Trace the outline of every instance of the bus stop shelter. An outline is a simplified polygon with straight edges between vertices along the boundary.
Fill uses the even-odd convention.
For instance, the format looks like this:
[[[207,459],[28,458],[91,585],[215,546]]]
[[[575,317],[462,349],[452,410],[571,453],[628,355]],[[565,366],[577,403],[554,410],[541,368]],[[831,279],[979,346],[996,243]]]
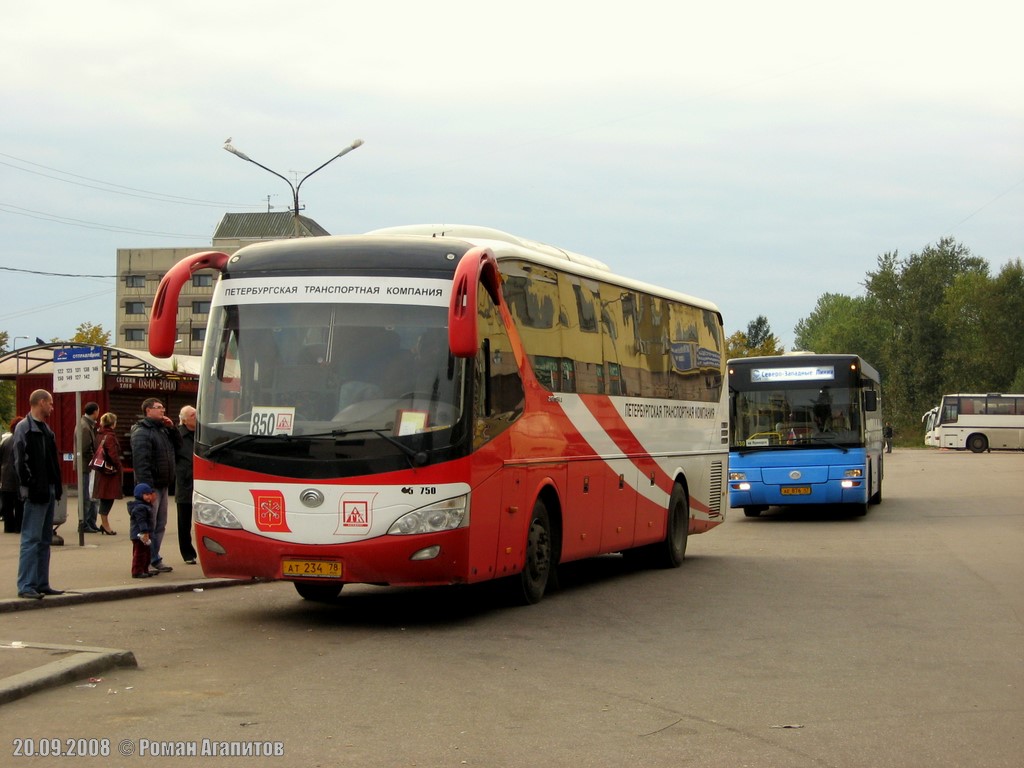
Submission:
[[[133,488],[129,434],[132,426],[143,417],[142,402],[149,397],[159,397],[166,406],[166,414],[177,422],[177,414],[184,405],[195,405],[198,388],[199,356],[175,355],[166,359],[157,358],[141,350],[100,346],[102,385],[99,390],[80,392],[54,392],[54,363],[56,351],[95,346],[85,344],[53,343],[21,348],[0,356],[0,380],[14,381],[16,385],[15,415],[24,416],[28,411],[28,400],[32,391],[42,388],[54,394],[54,409],[48,423],[55,433],[58,451],[61,455],[62,481],[66,487],[77,488],[74,435],[81,413],[76,412],[76,395],[80,395],[80,403],[97,402],[100,410],[96,417],[110,411],[118,417],[116,432],[120,443],[126,468],[124,482],[126,488]],[[9,426],[1,425],[5,433]]]

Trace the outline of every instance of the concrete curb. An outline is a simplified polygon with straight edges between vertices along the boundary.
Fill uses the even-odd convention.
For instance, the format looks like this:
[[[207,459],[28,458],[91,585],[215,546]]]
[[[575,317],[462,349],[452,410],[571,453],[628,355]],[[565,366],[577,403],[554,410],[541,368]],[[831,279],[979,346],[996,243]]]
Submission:
[[[0,680],[0,705],[25,697],[35,692],[92,676],[115,667],[138,667],[134,654],[126,650],[31,643],[27,643],[22,646],[31,649],[65,652],[69,655],[48,664]]]
[[[4,613],[70,605],[126,599],[145,596],[219,588],[257,583],[249,580],[223,579],[200,579],[184,581],[167,581],[162,583],[156,578],[146,580],[146,585],[131,585],[67,591],[63,594],[34,600],[18,598],[0,600],[0,613]]]

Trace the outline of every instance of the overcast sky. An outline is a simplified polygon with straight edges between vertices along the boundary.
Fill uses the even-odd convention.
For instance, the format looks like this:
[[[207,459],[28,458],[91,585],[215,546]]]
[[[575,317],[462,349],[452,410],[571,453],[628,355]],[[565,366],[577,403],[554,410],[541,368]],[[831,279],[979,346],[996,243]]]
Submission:
[[[409,223],[465,223],[491,226],[598,258],[619,273],[712,300],[722,309],[728,334],[762,314],[789,349],[795,325],[826,291],[861,296],[865,274],[886,251],[908,255],[951,235],[990,263],[992,271],[1024,255],[1024,7],[1018,2],[762,2],[558,2],[335,2],[134,2],[53,0],[5,5],[0,33],[0,328],[14,337],[68,338],[83,320],[113,330],[116,248],[206,246],[225,211],[287,210],[292,196],[284,181],[223,151],[225,139],[265,166],[299,179],[358,137],[366,144],[311,177],[300,190],[304,212],[335,235]],[[109,277],[66,277],[13,272],[12,268]]]

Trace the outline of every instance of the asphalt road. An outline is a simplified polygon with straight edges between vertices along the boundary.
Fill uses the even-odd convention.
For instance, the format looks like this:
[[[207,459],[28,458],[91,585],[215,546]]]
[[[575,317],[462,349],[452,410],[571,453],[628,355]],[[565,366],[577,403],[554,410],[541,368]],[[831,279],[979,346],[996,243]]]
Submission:
[[[826,510],[774,509],[754,520],[735,510],[717,530],[692,538],[681,570],[631,572],[617,556],[566,567],[561,591],[528,608],[503,607],[490,589],[407,590],[348,586],[335,606],[302,602],[288,584],[256,585],[3,614],[0,639],[128,649],[140,666],[110,670],[100,681],[68,684],[0,707],[0,765],[72,765],[463,766],[637,766],[924,767],[1019,768],[1024,746],[1024,454],[966,454],[901,450],[887,457],[883,503],[861,519]],[[269,757],[202,757],[205,738],[207,748],[279,752]],[[55,747],[102,751],[106,739],[109,757],[55,757]],[[196,748],[196,759],[138,754]],[[48,757],[19,757],[28,747]]]

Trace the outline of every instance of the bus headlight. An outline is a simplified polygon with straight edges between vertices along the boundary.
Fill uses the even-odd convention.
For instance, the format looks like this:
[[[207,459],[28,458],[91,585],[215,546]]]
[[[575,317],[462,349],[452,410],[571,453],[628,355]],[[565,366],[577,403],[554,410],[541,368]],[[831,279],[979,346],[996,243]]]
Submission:
[[[855,468],[853,469],[848,469],[844,471],[844,477],[863,477],[863,469],[859,468]]]
[[[411,535],[444,531],[466,526],[469,522],[469,495],[463,495],[413,510],[396,520],[388,530],[388,535]]]
[[[733,471],[735,472],[729,472],[729,481],[739,481],[746,480],[746,472]]]
[[[195,521],[212,527],[235,529],[241,529],[242,525],[232,512],[219,503],[203,496],[197,492],[193,492],[193,514]]]

